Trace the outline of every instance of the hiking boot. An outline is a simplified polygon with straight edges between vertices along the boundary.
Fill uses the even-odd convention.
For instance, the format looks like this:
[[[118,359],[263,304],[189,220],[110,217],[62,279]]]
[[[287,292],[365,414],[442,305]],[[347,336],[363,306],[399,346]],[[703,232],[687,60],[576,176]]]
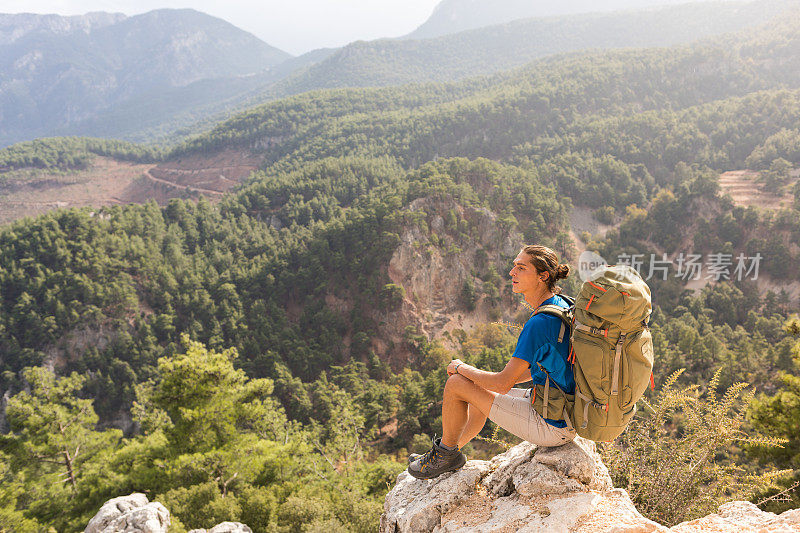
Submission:
[[[429,479],[434,478],[444,473],[457,470],[466,464],[466,458],[458,448],[451,450],[447,450],[441,446],[441,439],[437,439],[433,441],[433,447],[426,453],[409,464],[408,471],[412,476],[418,479]]]

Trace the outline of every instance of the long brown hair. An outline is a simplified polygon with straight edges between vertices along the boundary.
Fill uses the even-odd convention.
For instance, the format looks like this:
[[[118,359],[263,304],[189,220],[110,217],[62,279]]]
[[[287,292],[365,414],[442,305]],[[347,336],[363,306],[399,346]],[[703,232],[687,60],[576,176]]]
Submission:
[[[570,272],[570,266],[566,264],[559,264],[559,260],[555,251],[548,247],[540,245],[526,245],[522,250],[531,258],[531,262],[538,273],[548,272],[548,278],[546,281],[549,290],[555,294],[561,293],[561,288],[555,285],[558,280],[567,278]]]

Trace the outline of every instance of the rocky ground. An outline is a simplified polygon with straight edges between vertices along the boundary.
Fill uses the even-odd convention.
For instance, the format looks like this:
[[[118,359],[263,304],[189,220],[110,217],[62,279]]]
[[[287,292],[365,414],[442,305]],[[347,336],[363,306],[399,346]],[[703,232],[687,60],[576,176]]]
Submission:
[[[431,480],[416,480],[406,472],[401,473],[393,490],[387,495],[380,525],[380,533],[465,533],[558,532],[637,533],[694,533],[705,532],[800,533],[800,508],[779,515],[763,512],[750,502],[731,502],[720,507],[717,513],[669,528],[647,519],[636,510],[625,490],[613,488],[611,479],[592,442],[579,437],[576,441],[558,448],[539,447],[523,442],[489,461],[470,461],[459,471]]]

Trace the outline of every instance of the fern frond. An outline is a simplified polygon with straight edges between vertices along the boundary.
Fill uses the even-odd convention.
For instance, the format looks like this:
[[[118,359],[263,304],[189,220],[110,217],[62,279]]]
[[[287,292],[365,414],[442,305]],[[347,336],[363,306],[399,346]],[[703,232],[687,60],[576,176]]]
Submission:
[[[800,480],[791,485],[787,488],[779,492],[761,500],[755,505],[760,506],[771,501],[791,501],[791,496],[788,495],[795,491],[800,485]]]
[[[737,382],[730,386],[719,401],[715,403],[721,412],[727,412],[733,405],[736,401],[739,395],[748,385],[746,382]]]
[[[475,438],[479,440],[496,444],[502,447],[507,451],[511,446],[511,444],[499,438],[500,425],[495,425],[491,436],[488,438],[477,435]]]
[[[716,396],[718,387],[719,387],[722,370],[722,366],[715,371],[713,376],[708,385],[708,398],[709,402],[712,406],[716,404]]]
[[[668,376],[666,380],[662,386],[662,392],[671,389],[680,376],[686,369],[682,368],[677,370]]]
[[[762,484],[766,482],[771,483],[782,478],[793,475],[795,470],[789,469],[783,469],[781,470],[774,470],[766,472],[761,474],[744,476],[747,480],[751,480],[758,483],[762,483]]]

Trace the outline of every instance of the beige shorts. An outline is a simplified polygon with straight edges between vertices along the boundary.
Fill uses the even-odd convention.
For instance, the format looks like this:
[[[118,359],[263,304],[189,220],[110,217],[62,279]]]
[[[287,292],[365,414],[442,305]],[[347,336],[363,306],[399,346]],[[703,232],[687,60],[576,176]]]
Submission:
[[[574,429],[554,427],[546,422],[541,415],[533,409],[530,399],[530,389],[512,388],[507,394],[496,396],[489,413],[489,419],[511,433],[522,439],[538,445],[551,447],[565,444],[573,440],[576,435]]]

